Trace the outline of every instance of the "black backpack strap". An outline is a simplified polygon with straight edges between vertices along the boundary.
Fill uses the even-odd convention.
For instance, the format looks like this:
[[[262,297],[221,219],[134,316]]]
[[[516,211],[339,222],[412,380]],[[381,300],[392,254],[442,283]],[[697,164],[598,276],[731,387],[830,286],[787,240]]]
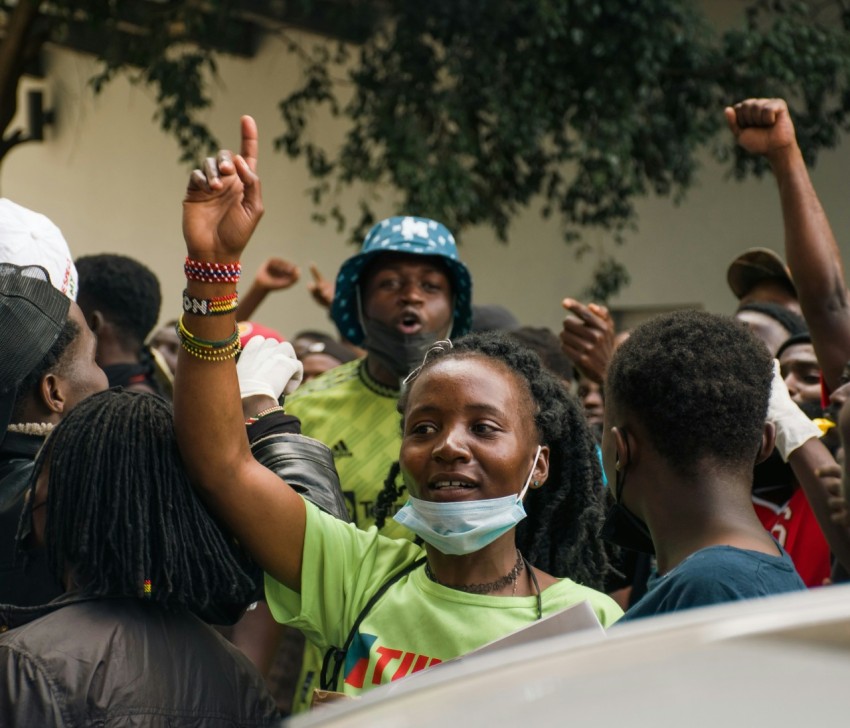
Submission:
[[[335,690],[348,651],[361,623],[377,602],[393,584],[425,563],[428,560],[424,557],[413,562],[395,574],[380,587],[371,597],[360,612],[349,632],[342,648],[334,646],[329,647],[324,656],[320,678],[320,685],[322,690]],[[328,676],[328,667],[332,668],[332,674]]]

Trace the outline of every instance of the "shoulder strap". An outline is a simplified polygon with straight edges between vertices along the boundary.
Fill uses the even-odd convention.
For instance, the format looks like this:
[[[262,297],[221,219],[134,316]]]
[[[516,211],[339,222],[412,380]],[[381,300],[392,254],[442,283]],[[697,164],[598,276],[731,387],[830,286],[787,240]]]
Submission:
[[[393,584],[425,563],[428,560],[424,557],[413,562],[398,572],[385,582],[370,598],[358,615],[349,632],[342,648],[331,646],[324,655],[320,679],[320,685],[322,690],[332,690],[336,689],[337,682],[348,651],[362,622],[377,602]],[[332,674],[328,676],[328,667],[332,667]]]

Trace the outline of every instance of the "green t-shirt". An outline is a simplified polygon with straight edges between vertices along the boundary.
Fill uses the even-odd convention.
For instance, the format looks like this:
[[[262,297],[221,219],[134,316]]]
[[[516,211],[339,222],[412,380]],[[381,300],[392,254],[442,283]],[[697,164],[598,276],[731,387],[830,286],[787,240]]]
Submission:
[[[351,696],[468,652],[532,623],[537,617],[536,597],[511,597],[471,594],[432,583],[419,567],[393,584],[365,616],[346,658],[342,681],[337,689]],[[295,593],[267,575],[265,582],[267,602],[276,620],[298,628],[323,652],[331,645],[342,646],[353,623],[371,596],[396,573],[425,554],[422,548],[405,539],[389,539],[378,534],[375,528],[364,531],[335,519],[307,502],[307,520],[303,560],[301,594]],[[587,599],[604,627],[610,625],[622,615],[622,610],[606,595],[564,578],[541,593],[544,618]]]
[[[323,442],[331,449],[352,520],[361,530],[375,524],[373,507],[391,466],[398,458],[401,442],[400,416],[396,408],[399,392],[375,383],[365,371],[363,359],[343,364],[309,382],[286,399],[286,411],[300,419],[303,434]],[[412,538],[410,532],[389,517],[381,533],[392,538]]]

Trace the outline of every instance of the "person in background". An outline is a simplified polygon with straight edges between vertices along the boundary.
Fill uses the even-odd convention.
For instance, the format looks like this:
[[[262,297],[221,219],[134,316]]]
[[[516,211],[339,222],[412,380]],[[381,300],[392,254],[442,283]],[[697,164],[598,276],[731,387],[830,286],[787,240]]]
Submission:
[[[304,433],[327,444],[332,450],[354,523],[362,529],[374,524],[374,502],[397,455],[400,441],[397,406],[401,382],[433,343],[442,338],[461,335],[469,329],[471,318],[471,280],[468,270],[458,258],[454,239],[447,229],[436,221],[412,217],[392,217],[377,224],[368,232],[360,252],[343,263],[337,278],[331,314],[343,339],[366,349],[366,357],[348,362],[312,380],[289,398],[286,410],[300,419]],[[386,536],[404,535],[406,530],[396,523],[388,523]]]
[[[822,374],[821,369],[816,357],[809,332],[805,331],[789,337],[778,349],[776,357],[780,365],[780,371],[793,401],[813,420],[824,417],[821,386]]]
[[[155,377],[155,365],[145,342],[158,320],[161,303],[160,285],[156,275],[140,262],[126,256],[111,254],[82,256],[75,261],[80,278],[78,301],[88,324],[97,337],[97,361],[107,375],[110,387],[121,386],[131,390],[159,394],[163,393]]]
[[[850,556],[847,535],[832,519],[829,502],[831,497],[829,473],[837,467],[826,435],[834,425],[821,417],[819,372],[806,332],[791,337],[779,347],[768,419],[777,429],[777,444],[773,452],[754,468],[752,499],[757,515],[764,526],[790,555],[799,574],[808,587],[818,587],[832,580],[834,570],[833,553],[839,563],[847,563]]]
[[[0,201],[0,263],[11,263],[19,266],[38,265],[48,271],[50,281],[55,288],[72,300],[76,302],[79,285],[79,277],[68,245],[59,228],[46,216],[23,207],[3,197]]]
[[[741,304],[736,311],[735,318],[747,325],[764,344],[774,358],[779,348],[789,337],[808,332],[805,320],[788,308],[777,303],[760,301]]]
[[[801,311],[796,290],[787,266],[778,254],[768,248],[749,248],[734,259],[727,270],[727,283],[741,305],[752,303],[774,303],[782,306],[801,316]]]
[[[750,153],[763,156],[769,164],[777,183],[785,233],[785,254],[802,312],[810,332],[817,359],[822,369],[826,392],[823,403],[827,405],[829,392],[839,387],[843,369],[850,357],[850,307],[841,256],[826,215],[810,179],[786,102],[781,99],[754,99],[747,99],[723,110],[731,132],[740,146]]]
[[[317,341],[306,346],[299,357],[304,367],[304,382],[309,381],[330,370],[356,359],[356,354],[348,347],[331,339],[327,341]]]
[[[217,622],[236,618],[256,596],[258,572],[236,544],[206,511],[190,485],[175,445],[171,409],[163,398],[140,392],[110,390],[88,397],[57,425],[38,456],[19,533],[21,545],[43,547],[53,577],[62,585],[63,595],[42,606],[21,608],[0,604],[0,620],[7,629],[0,636],[0,724],[12,726],[120,725],[131,724],[176,728],[203,725],[270,726],[278,714],[261,678],[248,660],[198,617]]]
[[[77,305],[51,285],[47,271],[39,266],[16,266],[0,262],[0,432],[0,604],[27,606],[47,603],[61,593],[61,586],[50,573],[43,553],[36,548],[25,563],[17,551],[15,535],[25,504],[27,489],[33,474],[35,457],[51,431],[80,401],[108,387],[106,377],[95,361],[96,340]]]
[[[602,386],[596,382],[591,380],[579,373],[577,378],[578,384],[577,395],[583,406],[585,415],[592,432],[597,440],[597,442],[601,442],[602,431],[604,412],[604,399]]]

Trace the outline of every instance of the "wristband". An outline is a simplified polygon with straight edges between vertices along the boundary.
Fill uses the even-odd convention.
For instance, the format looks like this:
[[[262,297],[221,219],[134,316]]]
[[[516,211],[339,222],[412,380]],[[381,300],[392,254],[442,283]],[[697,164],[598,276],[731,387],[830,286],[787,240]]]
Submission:
[[[190,296],[188,290],[184,290],[182,303],[184,312],[202,316],[209,316],[222,315],[235,311],[238,306],[238,295],[236,292],[223,296],[214,297],[209,299],[200,299]]]

